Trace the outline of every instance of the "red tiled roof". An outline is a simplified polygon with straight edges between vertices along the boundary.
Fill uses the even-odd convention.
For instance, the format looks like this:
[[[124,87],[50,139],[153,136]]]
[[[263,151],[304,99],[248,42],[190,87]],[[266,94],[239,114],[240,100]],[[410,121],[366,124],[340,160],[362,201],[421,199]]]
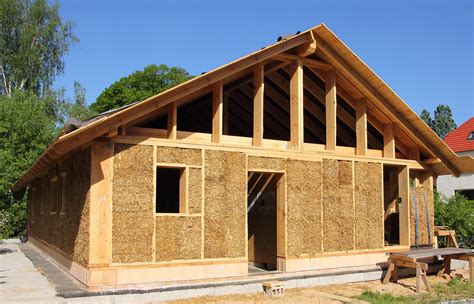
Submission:
[[[474,150],[474,139],[468,140],[469,133],[474,132],[474,116],[469,119],[460,126],[454,130],[447,134],[444,140],[449,147],[455,152],[459,152],[468,151]]]

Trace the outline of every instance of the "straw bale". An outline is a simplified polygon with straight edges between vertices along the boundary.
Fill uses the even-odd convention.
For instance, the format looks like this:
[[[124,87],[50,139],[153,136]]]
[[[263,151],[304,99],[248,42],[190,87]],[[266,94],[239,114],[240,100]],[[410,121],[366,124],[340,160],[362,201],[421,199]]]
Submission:
[[[205,201],[204,208],[204,250],[205,258],[243,257],[246,256],[246,228],[247,180],[246,154],[237,152],[211,151],[206,149],[205,154],[205,184],[204,197]]]
[[[189,194],[189,213],[201,213],[202,201],[202,169],[196,168],[189,168],[189,188],[188,186]]]
[[[322,185],[321,180],[321,162],[316,162],[296,160],[286,160],[287,176],[287,233],[288,255],[294,257],[306,255],[313,256],[322,252],[321,231],[321,213],[322,211],[321,198]]]
[[[201,258],[201,217],[178,217],[158,216],[156,219],[156,236],[155,240],[156,252],[156,261],[164,261],[184,259],[197,259]]]
[[[120,263],[143,262],[152,262],[154,218],[153,161],[153,150],[152,146],[116,144],[115,148],[113,190],[112,249],[112,261]]]
[[[285,159],[281,158],[266,157],[250,156],[248,158],[248,171],[269,170],[281,171],[285,170]]]
[[[426,213],[426,202],[428,203],[428,208],[430,227],[430,236],[434,237],[434,198],[432,185],[430,179],[431,173],[428,171],[414,171],[410,172],[410,178],[418,178],[420,183],[419,187],[412,187],[410,190],[410,237],[412,245],[416,243],[416,212],[413,199],[413,196],[416,195],[418,216],[418,244],[427,244],[432,243],[428,236],[428,225]],[[426,201],[424,197],[426,194]]]
[[[173,163],[198,166],[202,166],[202,150],[200,149],[177,148],[173,147],[163,147],[157,146],[157,163]]]
[[[323,246],[324,252],[350,250],[354,248],[354,220],[352,172],[352,162],[348,161],[341,161],[325,159],[323,161]]]
[[[354,162],[355,177],[355,245],[356,249],[371,249],[382,248],[384,244],[383,199],[382,169],[381,164],[377,163],[359,162]]]

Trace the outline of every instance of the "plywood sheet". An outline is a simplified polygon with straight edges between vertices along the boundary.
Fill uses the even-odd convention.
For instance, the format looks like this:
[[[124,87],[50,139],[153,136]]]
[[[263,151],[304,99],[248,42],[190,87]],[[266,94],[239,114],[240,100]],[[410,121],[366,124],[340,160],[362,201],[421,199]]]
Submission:
[[[322,224],[321,220],[322,204],[321,197],[322,185],[321,162],[316,162],[296,160],[287,160],[286,164],[287,172],[287,232],[288,256],[292,257],[309,256],[313,256],[322,252],[322,245],[321,234]]]
[[[204,258],[246,257],[246,233],[247,175],[247,161],[245,153],[216,151],[206,150],[205,154],[204,219]]]

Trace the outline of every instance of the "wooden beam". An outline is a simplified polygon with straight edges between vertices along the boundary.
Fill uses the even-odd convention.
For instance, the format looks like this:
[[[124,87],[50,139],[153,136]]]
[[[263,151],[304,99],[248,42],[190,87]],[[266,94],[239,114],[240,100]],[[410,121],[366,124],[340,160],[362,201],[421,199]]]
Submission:
[[[298,56],[305,57],[315,53],[317,47],[317,43],[315,38],[313,32],[310,32],[311,36],[311,40],[297,47],[296,46],[295,54]]]
[[[366,155],[368,146],[367,143],[367,107],[365,99],[359,99],[356,103],[356,151],[357,155]]]
[[[401,245],[410,246],[410,199],[409,176],[409,170],[408,166],[404,166],[399,169],[398,177],[399,191],[398,195],[401,199],[401,205],[399,209],[399,240]]]
[[[400,121],[400,127],[414,134],[420,135],[420,131],[406,116],[397,109],[397,106],[391,103],[377,90],[359,73],[343,58],[335,51],[320,37],[316,35],[316,38],[318,42],[318,50],[321,50],[328,62],[341,72],[350,81],[371,101],[377,103],[386,109],[386,113],[391,121]],[[425,147],[432,153],[435,151],[440,151],[439,156],[440,158],[451,171],[454,175],[458,176],[460,172],[453,160],[449,158],[446,154],[437,147],[435,142],[439,140],[431,135],[432,140],[425,134],[421,134],[424,137],[414,137],[419,143]]]
[[[254,106],[253,117],[253,145],[258,146],[262,145],[264,129],[264,64],[260,63],[255,65],[254,74],[254,79],[253,102]]]
[[[223,88],[222,81],[217,81],[213,86],[213,104],[212,109],[213,113],[212,122],[212,132],[211,141],[214,143],[220,143],[223,132],[222,128],[223,126]]]
[[[285,53],[282,53],[277,55],[273,58],[276,60],[287,61],[294,61],[299,60],[304,64],[302,65],[306,66],[321,70],[326,71],[333,69],[333,66],[323,61],[315,59],[306,58]]]
[[[291,64],[290,92],[290,148],[295,149],[301,150],[304,139],[304,125],[303,118],[304,114],[303,83],[303,65],[300,59]]]
[[[395,141],[393,124],[389,123],[384,125],[384,131],[383,135],[384,141],[384,152],[383,156],[387,158],[395,158]]]
[[[336,81],[335,74],[334,70],[329,70],[326,75],[326,88],[325,92],[326,94],[325,98],[326,112],[326,149],[331,150],[335,150],[336,146],[337,136],[337,125],[336,127],[337,119],[337,104]]]
[[[91,169],[90,207],[89,218],[90,223],[89,254],[89,265],[104,266],[111,262],[112,248],[112,189],[113,167],[114,143],[109,141],[93,141],[91,145]]]
[[[178,103],[174,102],[170,104],[169,103],[168,112],[167,131],[167,138],[170,139],[176,139],[177,129],[177,104]]]

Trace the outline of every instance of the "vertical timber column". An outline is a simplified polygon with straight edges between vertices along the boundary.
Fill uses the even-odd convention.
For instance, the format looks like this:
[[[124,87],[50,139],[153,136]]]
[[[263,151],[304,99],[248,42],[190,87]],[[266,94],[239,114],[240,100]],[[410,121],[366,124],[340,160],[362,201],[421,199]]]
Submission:
[[[301,60],[296,60],[291,64],[290,83],[290,148],[295,149],[301,149],[304,141],[304,127],[303,116],[304,112],[303,91],[303,65]]]
[[[326,113],[326,149],[331,150],[335,150],[336,146],[337,138],[337,129],[336,125],[337,121],[337,112],[336,114],[337,104],[336,79],[334,68],[327,72],[326,77],[326,87],[325,91],[326,95],[325,97]]]
[[[212,126],[212,130],[211,141],[214,143],[219,143],[221,142],[223,122],[223,85],[221,81],[217,81],[213,86],[213,109]]]
[[[356,149],[357,155],[367,155],[367,108],[366,99],[359,99],[356,103]]]
[[[410,198],[409,175],[409,170],[407,166],[402,166],[404,167],[400,167],[398,175],[399,187],[399,196],[401,199],[401,204],[399,212],[399,231],[400,245],[410,246]]]
[[[264,67],[263,63],[255,64],[254,73],[254,100],[253,123],[253,146],[261,146],[263,140],[264,122],[263,124],[264,116]]]
[[[177,106],[176,102],[174,102],[169,105],[168,112],[168,114],[167,135],[168,139],[173,139],[174,141],[177,137]]]
[[[278,179],[277,184],[277,211],[277,242],[277,270],[282,271],[286,271],[287,244],[287,221],[286,188],[286,178],[283,173]]]
[[[395,158],[395,141],[393,124],[389,123],[384,125],[384,132],[383,136],[384,140],[384,151],[383,156],[386,158]]]
[[[111,262],[112,252],[112,185],[113,167],[114,145],[111,141],[93,141],[91,147],[91,178],[90,201],[90,233],[89,256],[89,266],[106,266]]]

